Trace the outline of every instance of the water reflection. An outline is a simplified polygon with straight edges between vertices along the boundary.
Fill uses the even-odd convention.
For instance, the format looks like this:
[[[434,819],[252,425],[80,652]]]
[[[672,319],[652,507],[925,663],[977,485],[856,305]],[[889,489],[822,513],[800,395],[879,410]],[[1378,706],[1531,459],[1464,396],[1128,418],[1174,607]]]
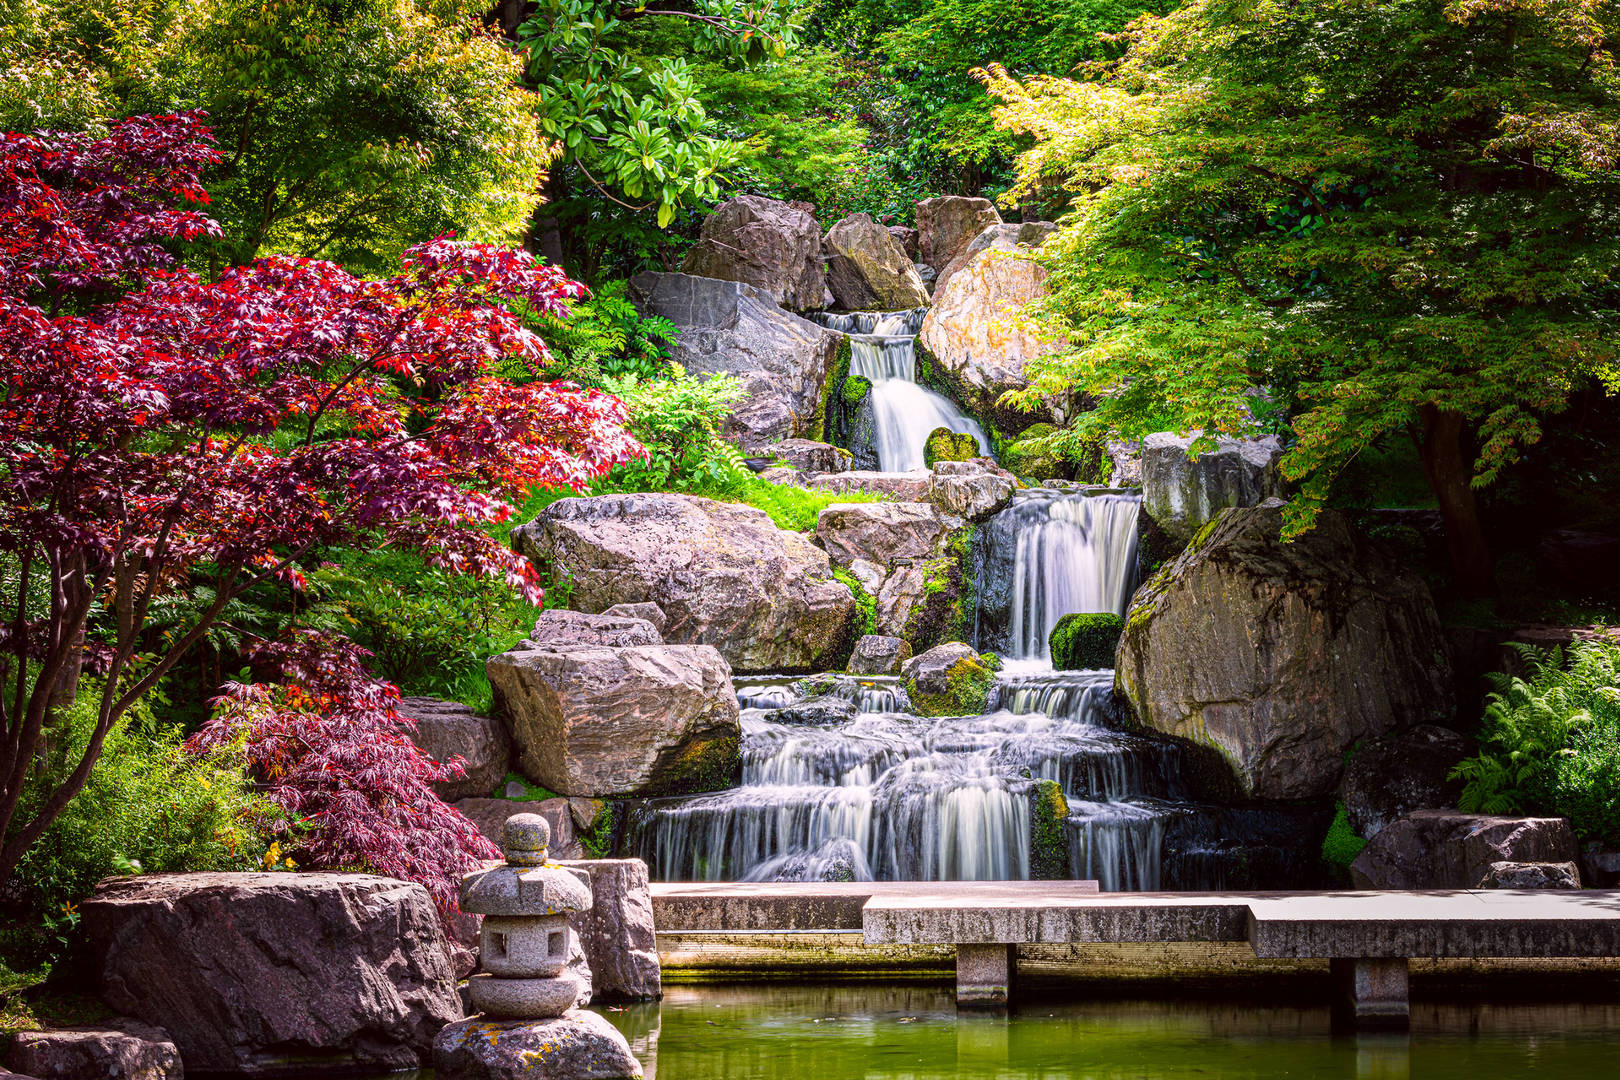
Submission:
[[[953,1080],[1167,1080],[1222,1078],[1255,1080],[1284,1077],[1451,1080],[1548,1075],[1570,1078],[1610,1076],[1620,1047],[1620,1004],[1467,1005],[1424,1002],[1414,1009],[1411,1036],[1333,1037],[1327,1006],[1229,1000],[1135,1001],[1058,1000],[1035,991],[1013,1015],[957,1014],[949,989],[936,986],[669,986],[664,1002],[607,1013],[629,1038],[650,1080]]]

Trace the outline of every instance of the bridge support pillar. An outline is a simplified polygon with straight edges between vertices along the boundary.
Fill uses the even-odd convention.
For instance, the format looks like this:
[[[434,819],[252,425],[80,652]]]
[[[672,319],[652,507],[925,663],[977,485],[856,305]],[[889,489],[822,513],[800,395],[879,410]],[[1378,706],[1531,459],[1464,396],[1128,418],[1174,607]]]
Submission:
[[[1410,1012],[1408,962],[1407,958],[1354,958],[1331,960],[1331,972],[1335,985],[1335,1021],[1341,1026],[1358,1030],[1404,1030],[1409,1026]]]
[[[956,945],[956,997],[958,1006],[1004,1008],[1010,1003],[1012,983],[1016,974],[1016,946],[1002,943],[982,944],[960,944]]]

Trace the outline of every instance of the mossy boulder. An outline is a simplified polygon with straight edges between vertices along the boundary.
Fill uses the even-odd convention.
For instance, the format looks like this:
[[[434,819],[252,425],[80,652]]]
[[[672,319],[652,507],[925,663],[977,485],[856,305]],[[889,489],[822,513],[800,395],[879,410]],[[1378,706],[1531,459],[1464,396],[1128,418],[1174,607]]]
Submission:
[[[1087,670],[1113,668],[1116,649],[1125,625],[1123,619],[1114,613],[1072,613],[1060,618],[1048,638],[1053,667],[1063,670]]]
[[[1143,726],[1215,747],[1226,758],[1247,797],[1276,799],[1320,798],[1333,794],[1343,770],[1345,753],[1359,742],[1399,729],[1451,720],[1453,697],[1448,646],[1432,599],[1422,579],[1332,511],[1323,511],[1312,530],[1287,542],[1282,537],[1284,503],[1270,499],[1257,507],[1226,510],[1135,595],[1117,654],[1115,690]]]
[[[936,462],[944,461],[959,462],[971,461],[980,455],[979,445],[974,436],[968,433],[955,432],[943,427],[938,427],[932,431],[925,442],[924,451],[925,466],[932,469]]]
[[[1000,657],[993,653],[980,654],[962,642],[954,641],[942,644],[906,662],[902,667],[908,694],[916,711],[924,716],[949,716],[978,715],[985,712],[990,691],[995,684],[995,673],[1001,666]]]
[[[1055,451],[1034,445],[1037,441],[1053,434],[1058,430],[1054,425],[1042,422],[1033,425],[1021,432],[1015,440],[1008,443],[1003,452],[1004,464],[1016,475],[1031,480],[1074,479],[1074,466]]]

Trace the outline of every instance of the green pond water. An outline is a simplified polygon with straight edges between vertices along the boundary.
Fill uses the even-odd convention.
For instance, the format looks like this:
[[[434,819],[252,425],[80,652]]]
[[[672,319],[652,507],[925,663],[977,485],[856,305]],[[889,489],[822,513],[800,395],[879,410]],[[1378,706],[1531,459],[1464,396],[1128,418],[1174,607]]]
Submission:
[[[662,1003],[603,1011],[629,1038],[650,1080],[1126,1080],[1290,1077],[1502,1080],[1525,1076],[1555,1076],[1570,1080],[1620,1078],[1620,1005],[1616,1003],[1464,1004],[1416,1001],[1410,1036],[1334,1036],[1326,1004],[1203,999],[1176,1001],[1045,999],[1038,991],[1012,1016],[957,1014],[948,987],[726,985],[669,987]]]
[[[1031,991],[1024,1006],[1010,1015],[957,1013],[948,985],[669,985],[663,1002],[599,1010],[627,1036],[649,1080],[1266,1080],[1281,1078],[1396,1080],[1514,1080],[1521,1077],[1557,1077],[1561,1080],[1620,1080],[1620,1001],[1611,985],[1599,991],[1604,1000],[1495,1003],[1415,998],[1410,1035],[1335,1035],[1321,985],[1271,998],[1198,996],[1178,1000],[1076,997],[1073,988]],[[434,1080],[431,1072],[391,1073],[371,1080]]]

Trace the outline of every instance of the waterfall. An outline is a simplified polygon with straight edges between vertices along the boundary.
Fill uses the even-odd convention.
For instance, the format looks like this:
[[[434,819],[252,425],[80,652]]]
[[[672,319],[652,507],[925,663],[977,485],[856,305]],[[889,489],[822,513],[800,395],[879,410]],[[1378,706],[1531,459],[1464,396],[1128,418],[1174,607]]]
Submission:
[[[915,342],[926,309],[897,312],[822,313],[820,320],[825,325],[850,335],[850,374],[868,379],[872,384],[872,400],[879,467],[883,472],[905,472],[924,468],[924,445],[929,434],[938,427],[974,436],[982,454],[990,454],[989,443],[979,423],[962,414],[947,398],[918,384],[915,378]]]
[[[832,673],[806,677],[746,676],[733,681],[742,713],[742,781],[730,791],[629,803],[616,851],[645,860],[656,880],[675,881],[1007,880],[1029,878],[1033,866],[1061,866],[1070,877],[1096,879],[1104,890],[1296,888],[1320,885],[1316,845],[1328,823],[1321,809],[1211,806],[1190,801],[1195,748],[1125,727],[1115,704],[1111,671],[1054,671],[1045,663],[1047,635],[1058,617],[1072,611],[1123,611],[1135,583],[1136,497],[1042,489],[1022,494],[985,526],[979,580],[1006,593],[1000,600],[980,596],[980,640],[1009,641],[1012,661],[998,677],[981,716],[916,716],[899,677]],[[873,333],[869,371],[889,371],[888,383],[907,386],[912,354],[891,334]],[[1045,783],[1060,787],[1068,808],[1057,839],[1036,824]],[[850,329],[885,329],[882,318],[846,315]]]
[[[1050,662],[1049,634],[1064,614],[1095,612],[1125,613],[1137,582],[1136,561],[1139,496],[1113,493],[1097,494],[1037,489],[1017,495],[1012,505],[992,519],[985,531],[985,575],[988,587],[980,602],[980,648],[997,648],[1010,659]]]

